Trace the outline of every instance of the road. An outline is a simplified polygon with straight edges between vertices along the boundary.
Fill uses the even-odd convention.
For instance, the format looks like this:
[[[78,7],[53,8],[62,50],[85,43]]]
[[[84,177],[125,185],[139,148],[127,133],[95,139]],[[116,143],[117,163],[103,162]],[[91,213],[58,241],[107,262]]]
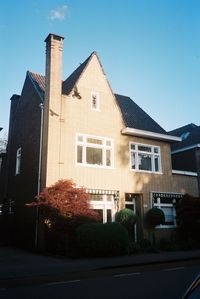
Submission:
[[[200,260],[194,260],[192,261],[186,261],[161,264],[122,268],[104,269],[97,271],[92,271],[85,273],[77,273],[75,275],[63,277],[59,276],[51,277],[42,277],[35,280],[33,279],[29,281],[25,278],[15,282],[11,281],[6,283],[4,287],[1,281],[0,296],[1,299],[40,299],[53,298],[60,299],[64,298],[71,299],[81,298],[94,299],[106,298],[123,299],[179,299],[183,294],[193,279],[200,271]]]

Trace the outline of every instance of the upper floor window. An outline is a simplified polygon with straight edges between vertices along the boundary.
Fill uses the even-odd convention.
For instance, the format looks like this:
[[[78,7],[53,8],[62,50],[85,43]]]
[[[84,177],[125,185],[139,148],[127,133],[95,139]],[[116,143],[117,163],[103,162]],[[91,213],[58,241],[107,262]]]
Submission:
[[[21,147],[17,149],[16,158],[16,165],[15,172],[16,176],[18,174],[20,174],[21,170]]]
[[[160,147],[156,146],[149,145],[143,144],[130,143],[131,166],[132,170],[149,172],[160,173],[161,171],[161,162],[160,151]]]
[[[113,140],[108,138],[92,136],[92,135],[77,134],[76,144],[77,154],[76,160],[78,164],[89,165],[105,167],[113,167]]]
[[[100,103],[99,94],[96,92],[91,92],[91,109],[93,110],[100,111]]]

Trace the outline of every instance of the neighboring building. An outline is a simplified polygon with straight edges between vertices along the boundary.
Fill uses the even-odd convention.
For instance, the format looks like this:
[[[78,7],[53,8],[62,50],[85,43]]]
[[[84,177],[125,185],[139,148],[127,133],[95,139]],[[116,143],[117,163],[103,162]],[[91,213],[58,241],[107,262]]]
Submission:
[[[146,113],[128,97],[113,93],[96,52],[92,53],[66,80],[62,82],[62,54],[63,38],[51,33],[46,40],[46,72],[45,76],[28,71],[25,80],[21,95],[14,95],[11,99],[10,121],[7,157],[7,174],[6,193],[7,197],[15,201],[15,228],[18,242],[25,242],[32,247],[34,243],[37,211],[25,207],[25,202],[31,202],[41,189],[54,183],[60,179],[73,179],[76,184],[85,187],[90,195],[92,207],[100,212],[103,222],[114,220],[116,211],[124,207],[133,208],[139,217],[135,236],[138,240],[143,237],[142,219],[146,211],[153,206],[162,208],[166,217],[166,223],[161,227],[164,234],[165,229],[176,227],[174,203],[186,192],[197,196],[197,176],[172,175],[170,143],[181,140],[180,138],[170,135],[162,128]]]
[[[176,173],[180,172],[184,173],[198,176],[198,181],[199,197],[200,195],[200,127],[192,123],[185,126],[176,129],[169,132],[171,134],[177,136],[181,138],[181,142],[176,142],[171,145],[172,161],[172,169],[177,170]]]

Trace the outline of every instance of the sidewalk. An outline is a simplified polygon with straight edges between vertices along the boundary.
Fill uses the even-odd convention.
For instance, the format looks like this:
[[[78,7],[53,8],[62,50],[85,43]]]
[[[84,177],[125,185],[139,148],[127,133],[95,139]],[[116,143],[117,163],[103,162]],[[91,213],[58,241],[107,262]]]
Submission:
[[[85,272],[100,269],[124,266],[139,265],[182,260],[196,259],[200,259],[200,250],[189,251],[166,252],[158,253],[138,254],[129,256],[125,256],[108,258],[90,258],[80,259],[58,258],[47,256],[35,253],[12,247],[0,247],[0,280],[16,279],[20,278],[47,275],[52,275],[79,272]]]

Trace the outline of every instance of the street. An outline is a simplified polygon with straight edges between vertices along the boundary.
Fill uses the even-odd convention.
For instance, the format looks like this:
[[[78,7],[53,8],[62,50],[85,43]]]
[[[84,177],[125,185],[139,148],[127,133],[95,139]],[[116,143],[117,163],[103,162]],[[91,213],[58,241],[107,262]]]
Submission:
[[[107,269],[82,273],[76,273],[76,276],[69,276],[62,280],[55,276],[54,281],[51,277],[48,281],[41,278],[41,281],[33,282],[24,280],[24,287],[23,284],[23,279],[16,284],[10,282],[10,286],[0,288],[0,299],[14,299],[51,298],[85,298],[89,299],[116,298],[114,299],[123,298],[146,299],[150,298],[157,299],[180,299],[191,282],[200,271],[200,260],[193,260],[191,261],[187,261],[132,267]]]

